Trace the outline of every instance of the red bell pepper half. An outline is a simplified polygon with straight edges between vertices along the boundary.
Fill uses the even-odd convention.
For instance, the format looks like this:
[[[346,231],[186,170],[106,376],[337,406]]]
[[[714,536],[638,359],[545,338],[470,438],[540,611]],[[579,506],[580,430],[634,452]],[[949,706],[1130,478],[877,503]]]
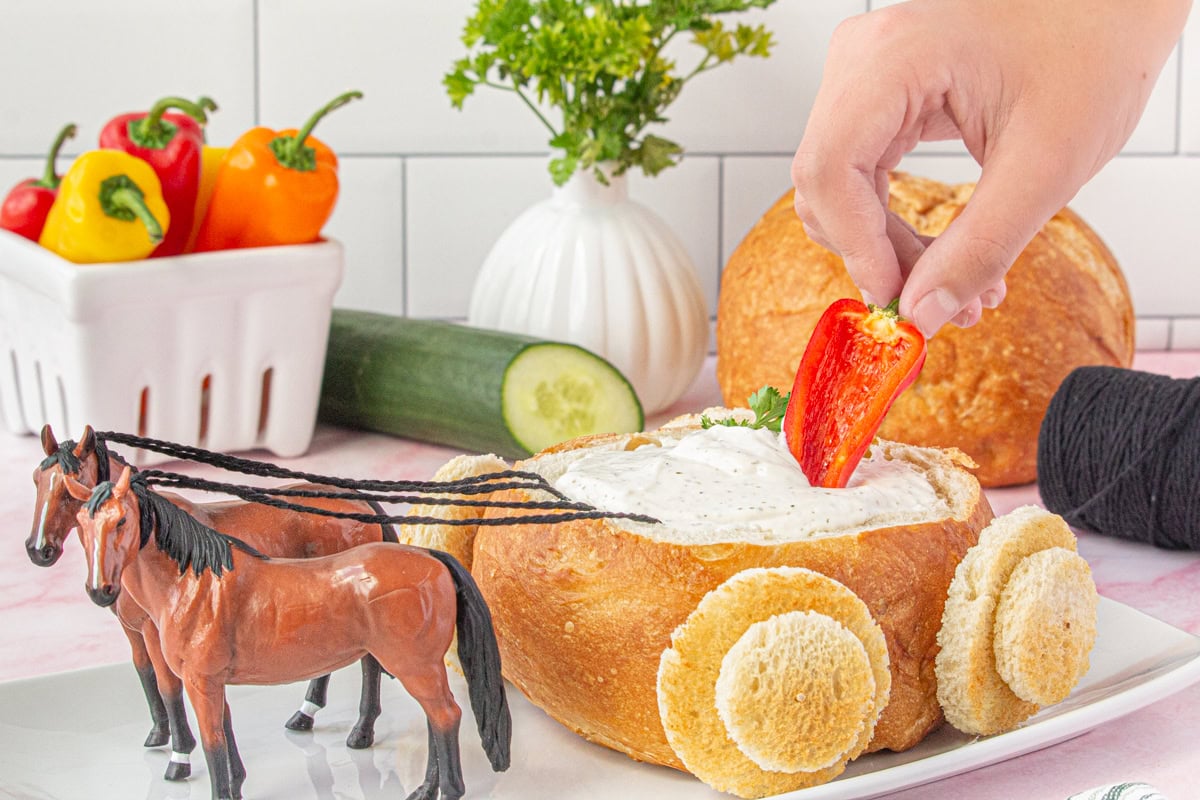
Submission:
[[[207,121],[207,112],[216,110],[217,106],[210,98],[202,97],[195,103],[175,96],[161,99],[147,113],[129,113],[116,116],[102,128],[98,141],[102,148],[120,150],[140,158],[153,168],[159,179],[171,222],[161,243],[151,252],[151,257],[176,255],[183,251],[191,233],[200,178],[204,140],[203,126]],[[178,109],[184,113],[166,113],[171,108]]]
[[[796,375],[783,426],[788,446],[812,485],[828,488],[845,487],[895,399],[915,380],[926,358],[926,344],[923,335],[913,324],[898,317],[898,299],[883,309],[851,298],[835,301],[822,315],[807,346]]]
[[[29,179],[21,182],[11,189],[0,208],[0,227],[9,230],[35,242],[39,240],[47,217],[57,195],[61,179],[56,170],[57,157],[65,141],[76,134],[76,124],[68,124],[61,129],[50,150],[43,177],[39,179]]]

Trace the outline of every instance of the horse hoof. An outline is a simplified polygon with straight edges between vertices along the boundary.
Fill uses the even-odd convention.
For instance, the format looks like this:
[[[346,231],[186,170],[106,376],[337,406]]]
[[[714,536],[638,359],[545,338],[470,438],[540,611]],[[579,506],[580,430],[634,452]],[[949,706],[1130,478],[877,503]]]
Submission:
[[[432,784],[424,784],[424,783],[407,796],[406,800],[436,800],[438,793],[438,787],[436,783]]]
[[[145,740],[144,747],[150,748],[153,747],[159,747],[165,745],[169,742],[169,730],[164,730],[152,729]]]
[[[355,728],[350,733],[346,741],[346,746],[352,749],[366,749],[372,747],[374,740],[374,731]]]
[[[171,762],[168,766],[164,775],[164,779],[168,781],[185,781],[191,774],[191,767],[190,763]]]
[[[296,731],[312,731],[314,724],[314,718],[301,711],[297,711],[293,715],[285,724],[286,729]]]

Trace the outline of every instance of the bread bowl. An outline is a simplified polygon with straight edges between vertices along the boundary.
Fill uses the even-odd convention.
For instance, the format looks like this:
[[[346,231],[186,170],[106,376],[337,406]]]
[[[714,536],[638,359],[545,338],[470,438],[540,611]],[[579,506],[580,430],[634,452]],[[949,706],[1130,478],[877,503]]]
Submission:
[[[896,470],[927,488],[907,506],[863,511],[850,525],[816,519],[695,531],[678,530],[679,523],[655,526],[610,519],[577,520],[550,525],[446,527],[441,533],[440,545],[461,550],[470,542],[473,574],[491,606],[506,677],[552,717],[584,737],[644,761],[685,769],[665,734],[658,707],[657,684],[660,659],[680,626],[709,592],[744,570],[765,567],[802,567],[832,578],[860,597],[884,635],[889,661],[890,695],[866,749],[903,749],[913,746],[942,721],[933,672],[937,633],[948,587],[958,563],[993,514],[969,468],[971,461],[958,451],[916,447],[879,440],[860,472]],[[569,441],[513,465],[555,481],[584,455],[668,451],[701,429],[699,415],[688,415],[650,434],[601,435]],[[703,520],[704,509],[690,496],[683,513],[689,519]],[[647,480],[618,467],[630,484],[645,487],[668,480]],[[502,500],[530,499],[524,492],[504,492]],[[817,490],[855,497],[856,482],[845,490]],[[754,483],[771,483],[762,473],[754,472]],[[426,544],[439,543],[426,531]],[[512,513],[493,508],[488,515]]]
[[[977,475],[984,487],[1026,483],[1036,478],[1036,445],[1040,425],[1054,391],[1073,368],[1086,365],[1130,366],[1134,349],[1134,315],[1129,291],[1115,258],[1092,229],[1070,209],[1062,209],[1029,244],[1007,274],[1008,296],[998,309],[985,311],[981,322],[968,330],[947,326],[929,341],[925,367],[914,385],[897,400],[879,431],[881,437],[927,446],[960,448],[979,465]],[[722,273],[717,320],[717,376],[726,405],[740,405],[762,385],[788,386],[820,314],[837,298],[859,296],[840,258],[809,239],[794,211],[791,191],[786,191],[762,217],[733,252]],[[890,182],[890,207],[924,235],[938,235],[957,215],[972,194],[973,184],[953,186],[896,172]]]

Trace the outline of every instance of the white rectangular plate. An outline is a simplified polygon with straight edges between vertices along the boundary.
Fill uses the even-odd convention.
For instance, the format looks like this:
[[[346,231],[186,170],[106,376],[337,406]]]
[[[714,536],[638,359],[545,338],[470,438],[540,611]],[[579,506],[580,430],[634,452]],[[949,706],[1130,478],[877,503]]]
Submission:
[[[145,749],[140,745],[149,729],[149,717],[131,665],[118,665],[0,684],[0,798],[71,800],[96,797],[133,797],[206,800],[211,795],[201,747],[193,752],[193,777],[183,784],[162,781],[169,754],[163,748]],[[968,771],[1066,740],[1165,697],[1200,680],[1200,639],[1116,602],[1100,598],[1097,641],[1089,673],[1066,701],[1042,712],[1016,731],[982,740],[961,735],[946,726],[908,752],[865,755],[832,783],[781,796],[793,800],[862,800]],[[359,670],[352,667],[333,676],[328,707],[318,713],[316,731],[302,735],[281,727],[302,699],[304,686],[229,687],[235,734],[248,772],[244,794],[257,800],[319,798],[366,800],[403,798],[422,780],[425,764],[426,726],[417,706],[395,681],[386,679],[375,747],[362,752],[346,749],[343,739],[356,718]],[[509,686],[514,723],[512,767],[503,774],[492,773],[481,750],[471,714],[465,708],[461,738],[467,797],[520,800],[619,797],[625,800],[688,800],[723,797],[692,777],[670,769],[641,764],[578,738],[543,714]],[[465,684],[452,672],[452,689],[465,705]]]

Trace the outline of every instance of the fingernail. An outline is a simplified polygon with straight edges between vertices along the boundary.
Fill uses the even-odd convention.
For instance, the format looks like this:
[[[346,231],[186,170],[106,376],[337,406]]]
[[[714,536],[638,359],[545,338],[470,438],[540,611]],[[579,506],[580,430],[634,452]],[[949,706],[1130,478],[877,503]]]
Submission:
[[[882,307],[887,304],[881,303],[870,293],[865,291],[861,291],[862,300],[867,304]]]
[[[937,333],[943,325],[958,314],[961,309],[958,303],[947,290],[939,288],[928,293],[917,302],[913,309],[912,320],[927,338],[931,337]]]
[[[989,289],[980,296],[981,305],[985,308],[994,309],[999,306],[1001,299],[999,291],[993,289]]]

